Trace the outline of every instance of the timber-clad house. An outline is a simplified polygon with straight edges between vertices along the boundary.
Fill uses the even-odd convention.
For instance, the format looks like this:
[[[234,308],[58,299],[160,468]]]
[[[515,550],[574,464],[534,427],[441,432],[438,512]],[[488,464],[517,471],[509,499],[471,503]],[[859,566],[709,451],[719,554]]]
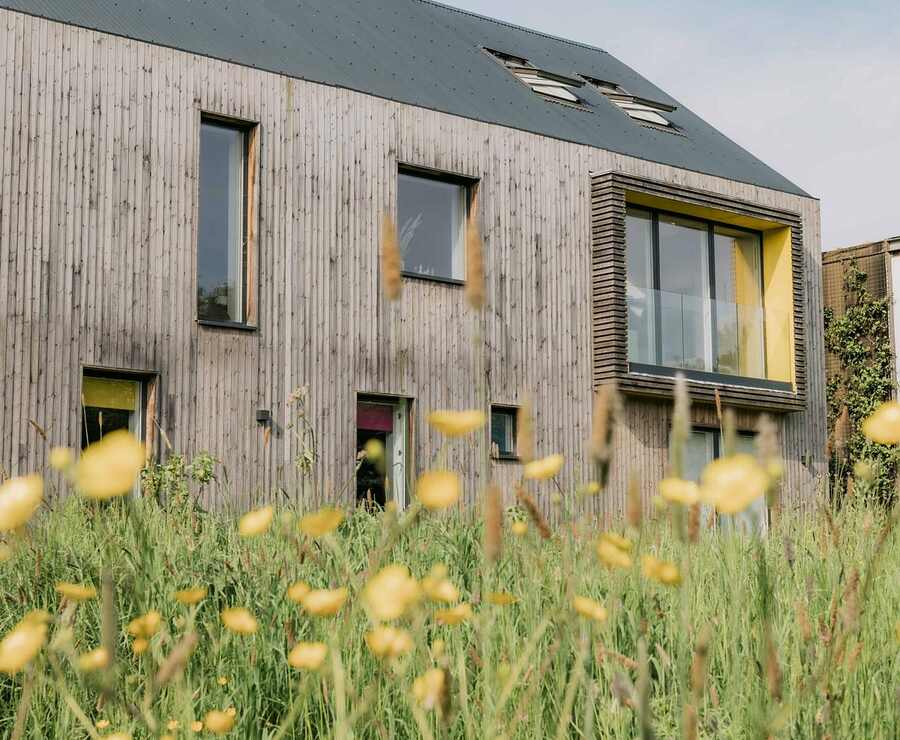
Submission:
[[[469,502],[484,485],[483,453],[490,444],[490,476],[509,491],[521,472],[515,457],[515,410],[528,394],[535,411],[538,453],[564,453],[563,488],[588,480],[592,393],[614,377],[626,398],[609,492],[589,502],[602,514],[621,512],[629,473],[639,474],[648,499],[666,470],[674,375],[684,372],[696,404],[687,466],[694,474],[719,451],[715,397],[736,409],[739,428],[750,433],[763,411],[777,419],[786,462],[785,493],[793,506],[811,501],[826,469],[819,203],[607,52],[422,0],[263,0],[255,2],[0,0],[0,374],[2,378],[0,462],[8,475],[44,467],[49,443],[79,446],[116,427],[130,427],[155,455],[208,451],[224,465],[208,496],[241,505],[256,496],[344,496],[359,445],[374,436],[386,442],[399,503],[441,444],[423,419],[431,408],[471,408],[477,404],[473,328],[480,321],[491,423],[484,436],[452,443],[448,463],[465,474]],[[472,213],[484,241],[487,300],[481,315],[465,306],[463,230]],[[396,218],[403,261],[402,297],[388,302],[378,266],[382,214]],[[360,483],[378,499],[380,480],[363,469]]]

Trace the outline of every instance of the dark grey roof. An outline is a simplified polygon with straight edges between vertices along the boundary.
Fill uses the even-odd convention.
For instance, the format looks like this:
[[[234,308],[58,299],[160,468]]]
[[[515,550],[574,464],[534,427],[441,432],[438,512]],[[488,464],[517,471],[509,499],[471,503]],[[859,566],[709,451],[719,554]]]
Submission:
[[[349,88],[393,100],[588,145],[657,162],[801,195],[805,192],[699,118],[626,65],[602,50],[422,0],[63,0],[0,0],[1,7],[325,84]],[[481,50],[486,47],[526,58],[538,68],[567,76],[584,75],[616,83],[634,95],[678,106],[668,117],[683,131],[682,135],[638,125],[589,85],[579,91],[589,105],[589,112],[549,101],[535,94]]]

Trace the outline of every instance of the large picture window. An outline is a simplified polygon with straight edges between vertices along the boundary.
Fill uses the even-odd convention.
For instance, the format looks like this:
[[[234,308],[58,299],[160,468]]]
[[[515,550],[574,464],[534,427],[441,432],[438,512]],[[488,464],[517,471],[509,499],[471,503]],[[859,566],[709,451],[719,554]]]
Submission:
[[[246,322],[247,268],[248,157],[249,131],[247,127],[205,117],[201,120],[200,143],[198,255],[197,264],[198,319],[205,321],[239,323]]]
[[[684,216],[629,206],[626,215],[626,296],[628,311],[628,360],[636,370],[652,371],[656,367],[759,379],[766,378],[763,296],[762,243],[761,233]]]
[[[398,179],[398,231],[404,271],[407,275],[462,282],[465,277],[464,237],[469,195],[469,185],[457,179],[401,170]]]

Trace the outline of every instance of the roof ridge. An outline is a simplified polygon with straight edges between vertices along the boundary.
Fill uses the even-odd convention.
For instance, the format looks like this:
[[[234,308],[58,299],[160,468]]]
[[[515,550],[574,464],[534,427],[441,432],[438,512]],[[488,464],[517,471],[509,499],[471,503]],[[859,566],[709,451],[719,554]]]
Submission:
[[[559,36],[543,32],[507,21],[498,19],[472,11],[459,8],[434,0],[414,0],[422,4],[431,5],[441,9],[484,20],[498,25],[525,32],[533,35],[604,54],[610,54],[605,49],[583,42],[576,41]]]

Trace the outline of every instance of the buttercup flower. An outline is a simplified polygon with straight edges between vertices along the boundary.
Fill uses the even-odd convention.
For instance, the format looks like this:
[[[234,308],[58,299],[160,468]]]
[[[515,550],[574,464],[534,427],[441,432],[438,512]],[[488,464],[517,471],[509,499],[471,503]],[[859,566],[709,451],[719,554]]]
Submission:
[[[299,528],[303,533],[311,537],[316,538],[324,536],[335,530],[344,519],[344,515],[341,510],[330,507],[323,507],[317,512],[306,514],[300,519]]]
[[[420,597],[419,586],[415,578],[411,576],[407,567],[400,564],[392,564],[385,567],[369,580],[361,594],[363,603],[372,618],[377,621],[389,621],[401,617],[411,605],[417,602]]]
[[[218,685],[223,686],[227,685],[229,680],[227,676],[222,675],[217,677],[217,681]]]
[[[166,726],[168,730],[172,731],[176,730],[180,728],[180,722],[176,719],[172,719],[168,721]]]
[[[221,735],[225,734],[231,731],[235,723],[235,718],[224,711],[218,710],[212,710],[206,714],[203,724],[206,729],[214,734]]]
[[[225,609],[221,613],[221,619],[225,627],[236,634],[247,635],[255,633],[258,628],[258,622],[248,609],[241,607],[233,607]]]
[[[378,626],[366,634],[365,639],[370,651],[378,658],[394,658],[411,651],[414,645],[412,638],[408,631],[388,626]]]
[[[97,729],[105,729],[110,726],[110,721],[107,719],[101,719],[96,722]]]
[[[422,588],[426,596],[433,602],[450,604],[458,600],[459,596],[459,592],[455,585],[447,578],[447,567],[441,564],[437,564],[431,570],[428,576],[422,579]]]
[[[247,538],[260,535],[266,532],[270,528],[274,515],[274,510],[272,506],[266,506],[251,511],[243,515],[239,521],[239,526],[238,528],[240,536]]]
[[[109,666],[109,654],[105,648],[100,647],[78,657],[78,666],[80,670],[87,672],[98,670]]]
[[[486,422],[486,414],[480,410],[453,411],[449,410],[436,410],[427,415],[427,422],[433,427],[446,436],[451,437],[463,436],[483,427]]]
[[[446,694],[446,683],[445,672],[439,668],[431,668],[413,682],[413,695],[416,701],[426,710],[432,710],[443,704]]]
[[[302,581],[298,581],[288,587],[287,594],[288,598],[298,604],[302,603],[303,599],[312,589],[308,584]]]
[[[175,592],[174,595],[175,600],[184,605],[195,605],[205,598],[207,594],[207,589],[203,587],[194,587]]]
[[[55,586],[55,591],[70,601],[79,602],[87,601],[96,597],[96,589],[92,586],[63,582],[58,582]]]
[[[631,549],[631,543],[626,539],[614,533],[603,533],[597,542],[596,549],[599,560],[605,565],[610,568],[629,568],[633,564],[630,555],[628,554]]]
[[[715,507],[718,512],[724,514],[734,514],[744,511],[756,500],[764,496],[770,483],[770,478],[753,456],[746,454],[738,454],[716,460],[707,465],[701,476],[701,497],[705,503]]]
[[[59,471],[63,471],[70,467],[74,460],[74,456],[71,449],[64,447],[53,447],[49,454],[49,463],[52,468]]]
[[[200,733],[203,729],[203,722],[199,720],[196,720],[191,723],[191,730],[195,733]]]
[[[149,646],[149,641],[145,638],[135,638],[132,643],[132,650],[133,654],[137,656],[142,654],[146,651]]]
[[[665,478],[660,482],[659,487],[661,497],[667,501],[677,503],[683,506],[690,507],[697,503],[700,499],[700,490],[696,483],[678,478]]]
[[[528,525],[526,521],[520,520],[515,520],[511,525],[511,530],[514,535],[518,537],[522,537],[526,534],[528,530]]]
[[[43,496],[43,481],[41,476],[36,474],[14,478],[8,480],[0,486],[0,532],[9,532],[20,528],[28,522],[41,504]]]
[[[450,507],[458,501],[460,494],[460,482],[459,477],[456,473],[445,470],[425,471],[419,478],[416,487],[416,496],[423,506],[432,510],[440,510]]]
[[[145,446],[126,430],[117,430],[110,433],[83,451],[75,467],[75,482],[80,491],[88,498],[104,500],[129,493],[133,488],[139,473],[145,465],[146,451]]]
[[[370,438],[365,444],[363,449],[366,459],[373,463],[378,463],[384,458],[384,444],[378,438]]]
[[[887,401],[880,406],[862,423],[862,430],[864,435],[873,442],[889,445],[900,444],[900,401]]]
[[[452,608],[435,612],[435,620],[440,624],[451,626],[459,624],[469,619],[472,615],[472,608],[470,604],[464,602]]]
[[[673,586],[681,583],[681,577],[677,567],[674,563],[659,559],[651,555],[644,555],[641,560],[642,564],[642,571],[644,576],[649,579],[654,580],[662,584]]]
[[[152,610],[128,623],[127,629],[128,633],[137,638],[150,638],[159,630],[161,623],[161,615],[157,610]]]
[[[487,595],[488,602],[496,606],[505,606],[513,604],[517,601],[516,597],[506,592],[489,592]]]
[[[32,612],[20,621],[0,642],[0,672],[12,675],[24,669],[36,656],[46,641],[48,627],[42,614]]]
[[[582,617],[603,623],[607,618],[607,610],[599,603],[587,597],[581,596],[575,596],[573,599],[573,608]]]
[[[306,611],[315,616],[332,616],[338,612],[344,604],[348,596],[348,592],[346,588],[342,587],[335,589],[318,589],[309,591],[303,598],[302,605]]]
[[[523,475],[526,479],[546,480],[555,477],[560,471],[564,463],[564,456],[560,454],[556,454],[524,464]]]
[[[288,656],[288,661],[291,666],[297,669],[304,670],[316,670],[320,668],[327,654],[327,645],[321,642],[299,642],[293,647]]]

